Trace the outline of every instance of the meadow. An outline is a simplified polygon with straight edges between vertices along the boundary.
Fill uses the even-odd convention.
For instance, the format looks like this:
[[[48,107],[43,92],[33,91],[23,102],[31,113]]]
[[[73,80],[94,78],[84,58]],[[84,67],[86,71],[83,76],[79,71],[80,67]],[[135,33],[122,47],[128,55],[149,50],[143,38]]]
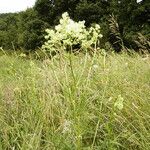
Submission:
[[[0,150],[149,150],[150,148],[150,58],[141,55],[136,53],[131,54],[123,53],[119,54],[111,53],[96,53],[92,56],[88,54],[79,54],[77,55],[66,53],[60,56],[58,55],[51,59],[47,58],[40,60],[29,58],[27,59],[25,55],[16,54],[12,55],[2,54],[0,57]]]

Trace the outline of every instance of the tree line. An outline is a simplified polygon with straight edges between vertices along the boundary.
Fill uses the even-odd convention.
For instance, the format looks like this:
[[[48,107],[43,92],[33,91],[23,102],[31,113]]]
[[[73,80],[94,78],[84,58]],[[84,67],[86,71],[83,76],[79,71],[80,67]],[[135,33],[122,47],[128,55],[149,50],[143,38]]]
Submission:
[[[16,13],[12,13],[0,14],[0,47],[3,47],[5,49],[16,49],[35,50],[41,46],[44,42],[45,28],[52,28],[59,23],[59,20],[63,12],[68,12],[72,19],[76,21],[85,20],[86,26],[88,27],[95,23],[99,24],[101,27],[102,33],[104,36],[101,42],[101,46],[106,49],[112,48],[117,51],[121,51],[122,47],[125,47],[137,50],[142,49],[146,50],[150,49],[150,25],[150,4],[149,0],[142,0],[140,3],[135,0],[36,0],[34,7],[21,12]]]

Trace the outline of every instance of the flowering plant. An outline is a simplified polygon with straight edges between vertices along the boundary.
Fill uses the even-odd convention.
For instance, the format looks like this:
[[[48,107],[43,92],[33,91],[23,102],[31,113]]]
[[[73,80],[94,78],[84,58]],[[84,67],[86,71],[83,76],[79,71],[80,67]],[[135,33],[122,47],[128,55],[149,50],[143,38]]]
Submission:
[[[56,26],[54,30],[50,29],[46,29],[47,34],[45,37],[46,41],[42,48],[46,50],[53,51],[67,50],[68,47],[71,48],[75,45],[80,45],[81,50],[89,48],[93,45],[96,45],[98,41],[98,39],[102,37],[102,34],[100,34],[100,27],[97,23],[95,26],[88,29],[86,29],[85,25],[85,21],[82,21],[76,22],[71,19],[70,18],[68,13],[66,12],[62,14],[62,19],[60,19],[60,24]]]

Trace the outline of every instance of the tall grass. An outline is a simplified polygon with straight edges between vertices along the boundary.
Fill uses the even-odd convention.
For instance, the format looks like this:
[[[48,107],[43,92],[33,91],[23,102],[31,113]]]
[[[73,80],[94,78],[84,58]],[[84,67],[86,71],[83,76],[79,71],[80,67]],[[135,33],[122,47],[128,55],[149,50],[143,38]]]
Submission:
[[[126,54],[97,54],[91,57],[88,54],[75,56],[71,54],[64,54],[61,58],[57,56],[52,59],[48,59],[40,61],[22,58],[18,56],[12,56],[4,55],[0,57],[0,149],[5,150],[9,149],[12,150],[77,150],[83,149],[88,150],[118,150],[122,149],[133,150],[150,150],[150,59],[143,59],[139,54],[134,54],[130,56]]]

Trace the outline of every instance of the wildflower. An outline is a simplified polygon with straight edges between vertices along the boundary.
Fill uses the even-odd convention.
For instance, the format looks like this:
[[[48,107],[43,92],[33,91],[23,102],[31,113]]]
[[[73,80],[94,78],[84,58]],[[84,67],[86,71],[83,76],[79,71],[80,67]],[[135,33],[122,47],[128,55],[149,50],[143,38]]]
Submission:
[[[96,23],[95,27],[98,31],[100,28],[101,27],[97,24]]]
[[[102,36],[100,33],[100,27],[97,23],[95,26],[96,27],[91,27],[90,29],[86,29],[85,22],[86,21],[82,21],[76,22],[72,20],[67,12],[66,12],[62,14],[62,19],[60,19],[60,24],[56,26],[54,30],[46,29],[46,31],[48,35],[44,36],[47,41],[42,47],[43,49],[53,51],[57,50],[60,51],[60,47],[64,49],[64,50],[68,48],[66,47],[71,47],[74,45],[80,44],[81,48],[81,49],[85,49],[91,47],[92,45],[97,43],[99,38],[103,37]]]
[[[118,97],[114,105],[114,107],[115,107],[120,110],[122,110],[124,106],[123,103],[124,100],[122,96],[120,95],[118,95]]]
[[[68,120],[64,120],[63,125],[63,129],[62,133],[67,133],[71,132],[71,128],[72,122]]]
[[[20,91],[20,89],[21,88],[18,87],[14,88],[14,92]]]
[[[26,57],[26,54],[22,53],[18,56],[22,57]]]
[[[98,65],[94,64],[96,65],[93,65],[93,68],[96,69],[98,68]]]
[[[101,34],[99,34],[99,37],[102,38],[104,36]]]
[[[33,67],[35,65],[33,61],[30,62],[30,67]]]
[[[128,66],[128,63],[126,61],[125,66]]]
[[[113,97],[110,97],[108,100],[108,102],[112,101]]]

